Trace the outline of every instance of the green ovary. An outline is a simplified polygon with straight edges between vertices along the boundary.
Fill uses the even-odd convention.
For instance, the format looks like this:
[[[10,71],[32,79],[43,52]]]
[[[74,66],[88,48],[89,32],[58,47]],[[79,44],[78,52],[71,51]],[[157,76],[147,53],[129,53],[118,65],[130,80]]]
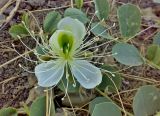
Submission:
[[[58,36],[58,42],[59,46],[62,50],[63,51],[62,56],[66,59],[72,59],[72,55],[74,40],[75,40],[73,34],[69,32],[65,31],[61,32],[60,32]]]

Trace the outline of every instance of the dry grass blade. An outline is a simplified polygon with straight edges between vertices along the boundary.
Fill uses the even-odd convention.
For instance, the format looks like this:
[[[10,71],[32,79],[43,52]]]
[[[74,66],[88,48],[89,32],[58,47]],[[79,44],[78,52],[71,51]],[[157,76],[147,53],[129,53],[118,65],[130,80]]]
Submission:
[[[0,10],[0,15],[10,6],[14,1],[15,3],[15,0],[9,0]]]
[[[0,65],[0,68],[4,67],[4,66],[9,64],[18,59],[25,55],[29,54],[29,53],[33,52],[34,48],[33,50],[29,51],[26,52],[10,60]]]
[[[10,20],[11,20],[18,9],[20,4],[21,0],[17,0],[16,3],[16,4],[15,8],[11,11],[9,15],[3,23],[2,21],[3,24],[0,29],[1,31],[5,26],[6,24],[10,22]]]

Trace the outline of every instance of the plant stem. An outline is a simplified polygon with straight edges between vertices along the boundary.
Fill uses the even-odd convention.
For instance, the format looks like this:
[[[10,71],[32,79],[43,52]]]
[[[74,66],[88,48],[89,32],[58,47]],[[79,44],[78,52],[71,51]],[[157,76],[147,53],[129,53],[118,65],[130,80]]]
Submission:
[[[48,101],[49,97],[48,94],[48,90],[46,90],[46,116],[48,116],[48,103],[49,99]]]
[[[73,8],[74,7],[73,0],[71,0],[71,7]]]

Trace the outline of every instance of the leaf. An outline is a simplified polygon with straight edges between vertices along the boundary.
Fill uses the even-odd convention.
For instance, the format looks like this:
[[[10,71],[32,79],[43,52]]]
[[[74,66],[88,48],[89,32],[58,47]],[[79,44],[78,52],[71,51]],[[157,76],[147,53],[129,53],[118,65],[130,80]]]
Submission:
[[[140,11],[138,7],[132,4],[124,4],[126,5],[122,5],[118,10],[118,17],[120,29],[122,36],[128,38],[135,36],[138,31],[140,30],[141,20],[141,15]]]
[[[43,46],[39,45],[37,46],[36,46],[34,54],[42,60],[45,61],[53,60],[51,59],[53,58],[48,55],[49,50]]]
[[[157,112],[155,116],[160,116],[160,112]]]
[[[0,116],[18,116],[17,111],[16,109],[10,107],[8,108],[2,108],[0,111]]]
[[[58,22],[60,21],[61,17],[61,16],[58,12],[54,11],[51,12],[46,15],[48,16],[46,16],[44,21],[43,24],[44,31],[48,33],[52,33],[56,30]]]
[[[119,62],[125,65],[134,66],[138,66],[143,64],[144,62],[140,55],[139,51],[132,45],[125,43],[119,43],[115,45],[114,45],[112,49],[112,53],[114,58]]]
[[[25,12],[22,16],[22,21],[25,23],[28,28],[30,24],[30,21],[29,14]]]
[[[122,84],[122,79],[120,75],[121,74],[116,73],[112,73],[113,72],[114,72],[118,71],[113,67],[105,65],[101,67],[103,68],[102,69],[106,70],[110,72],[112,72],[110,73],[106,74],[108,75],[104,74],[103,76],[101,84],[98,86],[99,89],[105,91],[106,90],[110,92],[117,92],[117,90],[115,89],[120,89]],[[114,76],[111,75],[111,73],[113,74]],[[114,81],[114,85],[113,83]],[[116,84],[116,87],[115,86]]]
[[[45,116],[46,114],[46,97],[44,96],[40,96],[42,97],[37,98],[32,104],[30,108],[30,116]]]
[[[23,111],[29,116],[30,110],[30,109],[25,102],[23,105]],[[29,95],[30,97],[30,92]]]
[[[153,63],[159,66],[160,66],[160,46],[156,45],[152,44],[154,45],[149,46],[147,50],[146,58]]]
[[[44,55],[49,52],[49,50],[45,48],[44,47],[39,45],[40,46],[36,46],[36,53],[39,55]]]
[[[145,85],[147,86],[140,87],[134,98],[133,103],[133,109],[135,116],[149,116],[155,114],[159,109],[160,111],[160,94],[158,89],[153,86],[149,85]]]
[[[109,4],[108,0],[93,0],[95,4],[95,8],[97,12],[97,14],[96,14],[100,20],[104,19],[105,21],[108,17],[110,8],[109,9]]]
[[[92,114],[94,109],[97,104],[107,102],[113,102],[111,100],[106,98],[107,97],[96,97],[96,98],[92,100],[89,104],[89,110],[90,114]]]
[[[92,116],[122,116],[121,112],[117,105],[113,104],[115,103],[108,102],[104,102],[104,103],[97,104],[94,109]]]
[[[59,84],[58,83],[58,88],[64,92],[66,92],[67,82],[68,84],[67,92],[72,93],[80,91],[79,90],[80,85],[76,80],[75,84],[76,82],[76,86],[72,85],[75,83],[69,81],[69,83],[65,77],[64,76]],[[72,78],[74,77],[70,77],[68,78]],[[73,80],[72,79],[72,81],[73,81]],[[63,84],[64,84],[64,85],[63,86]]]
[[[76,5],[78,8],[82,8],[83,4],[83,0],[75,0]]]
[[[65,97],[62,101],[62,105],[72,107],[73,106],[80,107],[84,105],[89,103],[91,100],[91,99],[95,98],[95,94],[91,93],[93,94],[86,94],[88,95],[81,94],[78,92],[74,93],[68,93],[70,98],[68,100],[68,97]]]
[[[98,22],[94,23],[92,23],[91,27],[91,31],[95,36],[99,36],[106,39],[112,39],[114,38],[110,36],[106,31],[107,31],[107,27],[104,26]]]
[[[30,108],[30,115],[28,116],[45,116],[46,114],[46,96],[41,96],[37,98],[32,104]],[[55,111],[54,106],[53,99],[51,102],[51,110],[50,108],[51,113],[50,116],[55,116],[54,109]]]
[[[64,16],[66,17],[70,17],[74,19],[77,19],[83,23],[86,24],[89,20],[86,15],[87,14],[84,14],[81,10],[74,8],[69,8],[65,10]]]
[[[28,32],[24,26],[22,25],[24,24],[18,24],[11,26],[11,28],[9,29],[9,33],[13,38],[17,39],[18,37],[17,36],[23,37],[28,36]]]
[[[153,44],[159,45],[160,47],[160,32],[159,32],[154,36],[153,40]]]

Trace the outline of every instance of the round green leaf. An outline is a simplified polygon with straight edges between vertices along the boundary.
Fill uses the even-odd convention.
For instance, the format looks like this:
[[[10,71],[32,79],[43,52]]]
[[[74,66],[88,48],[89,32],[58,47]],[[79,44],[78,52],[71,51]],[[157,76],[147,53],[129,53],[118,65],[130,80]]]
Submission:
[[[135,116],[149,116],[155,114],[159,109],[160,111],[160,93],[157,88],[154,88],[156,87],[149,85],[145,85],[147,86],[144,86],[140,88],[139,89],[134,98],[133,103],[133,109]]]
[[[45,32],[52,33],[56,30],[58,22],[60,21],[61,17],[61,16],[58,12],[54,11],[53,11],[49,13],[48,13],[46,17],[45,18],[44,22],[43,23],[43,27]]]
[[[80,8],[83,6],[83,0],[75,0],[76,5],[79,9]]]
[[[96,23],[92,23],[91,28],[91,32],[96,36],[97,36],[107,39],[113,39],[113,37],[112,37],[106,32],[107,30],[107,28],[101,24],[97,22]]]
[[[76,86],[73,86],[74,83],[72,81],[74,80],[70,80],[73,78],[71,77],[69,77],[70,81],[68,82],[66,78],[64,76],[58,85],[58,88],[62,90],[64,92],[66,92],[67,82],[68,84],[67,92],[68,91],[70,93],[78,92],[79,90],[80,85],[76,80]]]
[[[149,46],[147,50],[146,58],[153,63],[159,66],[160,66],[160,49],[159,45],[154,45],[154,44],[150,46]]]
[[[104,70],[110,71],[111,73],[108,73],[108,75],[104,74],[102,80],[101,84],[99,85],[98,86],[99,89],[105,91],[107,88],[107,91],[112,92],[117,92],[116,88],[118,89],[120,89],[122,84],[122,79],[120,75],[121,74],[115,73],[112,74],[114,75],[111,75],[112,72],[114,72],[118,71],[113,67],[105,65],[102,67]],[[113,79],[113,83],[112,81]],[[116,85],[116,87],[114,86]]]
[[[113,104],[115,103],[108,102],[104,102],[104,103],[97,104],[94,109],[92,116],[122,116],[121,112],[117,105]]]
[[[154,36],[153,43],[159,45],[160,45],[160,32],[159,32]]]
[[[29,13],[24,12],[24,14],[22,16],[22,20],[28,28],[30,25],[31,19],[30,21]]]
[[[66,17],[70,17],[74,19],[77,19],[83,23],[86,24],[89,20],[86,15],[87,14],[84,14],[81,10],[74,8],[69,8],[65,10],[64,16]]]
[[[16,39],[18,37],[16,36],[24,37],[28,35],[28,31],[26,29],[23,25],[24,24],[18,24],[11,26],[11,28],[9,29],[9,33],[12,37]]]
[[[118,10],[118,17],[120,29],[122,36],[127,38],[135,36],[138,31],[140,30],[141,20],[141,14],[139,9],[136,5],[130,4],[124,4],[126,5],[122,5]]]
[[[95,8],[97,12],[97,15],[100,20],[104,19],[105,21],[108,17],[110,8],[109,9],[109,4],[108,0],[93,0],[95,4]]]
[[[112,54],[114,54],[113,57],[119,62],[126,65],[133,66],[138,66],[143,64],[143,60],[140,55],[139,50],[138,52],[137,48],[132,45],[125,43],[119,43],[115,45],[114,45],[112,49]]]
[[[0,116],[18,116],[17,111],[16,109],[10,107],[8,108],[4,108],[0,110]]]
[[[38,97],[32,104],[30,108],[30,116],[45,116],[46,114],[46,97],[44,96],[40,96],[42,97]]]
[[[111,100],[106,98],[107,97],[96,97],[96,98],[92,100],[89,104],[89,110],[90,114],[92,114],[94,109],[97,104],[107,102],[111,102]]]

